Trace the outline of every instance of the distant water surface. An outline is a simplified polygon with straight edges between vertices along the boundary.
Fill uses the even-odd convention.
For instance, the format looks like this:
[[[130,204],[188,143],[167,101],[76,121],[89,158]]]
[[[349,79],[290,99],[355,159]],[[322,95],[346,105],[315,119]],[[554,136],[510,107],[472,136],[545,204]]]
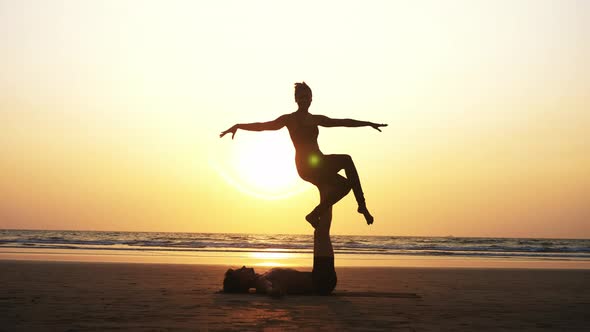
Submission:
[[[131,232],[74,231],[4,230],[0,230],[0,248],[74,249],[134,251],[169,252],[266,252],[311,253],[313,249],[313,237],[309,235],[230,234],[214,233],[177,233]],[[477,238],[455,237],[409,237],[387,236],[344,236],[332,235],[332,239],[336,255],[409,255],[432,256],[526,258],[552,260],[590,260],[590,239],[545,239],[523,238]]]

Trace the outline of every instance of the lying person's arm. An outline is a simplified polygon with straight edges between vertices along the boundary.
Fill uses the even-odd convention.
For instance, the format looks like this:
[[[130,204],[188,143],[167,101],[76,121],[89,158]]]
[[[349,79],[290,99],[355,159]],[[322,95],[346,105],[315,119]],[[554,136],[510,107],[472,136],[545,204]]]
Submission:
[[[277,281],[273,282],[265,277],[265,274],[256,280],[256,293],[267,294],[274,297],[278,297],[282,296],[286,293]]]

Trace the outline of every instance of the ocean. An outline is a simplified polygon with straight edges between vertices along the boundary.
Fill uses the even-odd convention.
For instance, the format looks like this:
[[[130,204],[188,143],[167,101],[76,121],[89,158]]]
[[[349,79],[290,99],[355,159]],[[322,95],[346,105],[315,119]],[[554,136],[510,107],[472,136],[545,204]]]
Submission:
[[[141,252],[180,254],[201,253],[233,253],[247,252],[309,254],[313,252],[313,235],[228,234],[214,233],[169,233],[145,232],[70,231],[24,230],[0,230],[0,248],[25,249],[43,249],[47,252],[66,249],[101,251],[115,251],[131,254]],[[408,256],[505,258],[590,261],[590,239],[500,238],[454,237],[363,236],[343,235],[332,235],[335,254],[343,257],[347,255],[379,257],[402,255]]]

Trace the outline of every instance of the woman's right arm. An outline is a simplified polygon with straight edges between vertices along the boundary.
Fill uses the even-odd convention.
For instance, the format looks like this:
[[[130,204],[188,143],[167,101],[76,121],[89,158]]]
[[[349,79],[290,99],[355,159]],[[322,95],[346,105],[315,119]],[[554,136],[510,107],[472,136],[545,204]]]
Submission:
[[[287,115],[283,115],[272,121],[242,124],[237,124],[222,132],[221,131],[220,138],[229,133],[232,133],[232,139],[233,139],[238,129],[252,131],[278,130],[286,125],[286,119]]]

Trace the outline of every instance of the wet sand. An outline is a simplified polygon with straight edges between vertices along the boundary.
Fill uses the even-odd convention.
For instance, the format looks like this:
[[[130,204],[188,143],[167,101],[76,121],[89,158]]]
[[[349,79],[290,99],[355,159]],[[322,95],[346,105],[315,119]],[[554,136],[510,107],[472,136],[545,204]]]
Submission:
[[[587,330],[590,326],[590,270],[538,269],[403,268],[342,267],[337,270],[339,281],[334,295],[326,297],[310,296],[288,296],[278,299],[257,295],[231,295],[218,293],[226,266],[196,265],[13,261],[0,261],[0,331],[160,330],[393,330],[518,330]],[[257,272],[263,272],[265,268],[257,268]]]

